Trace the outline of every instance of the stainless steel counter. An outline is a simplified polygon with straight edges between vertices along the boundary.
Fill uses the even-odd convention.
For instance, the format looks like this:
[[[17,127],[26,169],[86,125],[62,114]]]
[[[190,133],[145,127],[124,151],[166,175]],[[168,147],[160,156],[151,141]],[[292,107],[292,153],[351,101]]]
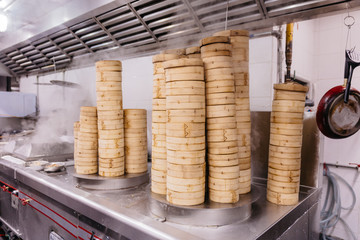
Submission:
[[[25,239],[48,239],[49,231],[55,231],[65,239],[87,239],[93,230],[99,239],[227,239],[318,239],[318,230],[315,226],[318,222],[317,210],[320,193],[319,189],[315,188],[301,187],[300,200],[299,204],[295,206],[278,206],[266,201],[266,180],[258,178],[253,178],[253,185],[261,192],[258,200],[253,203],[251,216],[247,220],[223,226],[209,226],[183,225],[170,222],[152,215],[148,198],[151,197],[148,183],[132,189],[106,191],[82,189],[77,186],[72,175],[74,171],[73,167],[67,167],[67,173],[62,175],[48,175],[5,160],[0,159],[0,174],[1,186],[10,186],[19,190],[19,199],[25,199],[24,205],[19,204],[17,209],[10,206],[11,194],[6,191],[0,191],[0,213],[2,220],[12,227]],[[55,221],[58,218],[69,225],[69,230],[65,225]],[[40,206],[45,206],[42,214],[38,211]],[[46,211],[54,216],[51,222],[51,216],[46,216]],[[41,223],[41,229],[33,228]],[[87,229],[81,233],[82,228]]]

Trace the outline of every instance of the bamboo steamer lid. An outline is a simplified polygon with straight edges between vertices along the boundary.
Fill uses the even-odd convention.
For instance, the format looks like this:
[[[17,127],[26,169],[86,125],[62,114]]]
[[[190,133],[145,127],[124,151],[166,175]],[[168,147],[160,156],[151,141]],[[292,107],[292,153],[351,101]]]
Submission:
[[[292,177],[288,177],[275,175],[270,173],[268,173],[268,179],[274,180],[275,181],[289,183],[287,182],[294,183],[299,183],[300,181],[300,176]]]
[[[231,105],[223,105],[207,106],[207,118],[218,118],[227,117],[231,117],[236,115],[235,105],[233,104]]]
[[[79,174],[93,174],[97,173],[98,167],[96,166],[77,166],[76,169],[76,173]]]
[[[209,188],[213,190],[223,191],[227,191],[236,190],[239,188],[239,183],[238,178],[228,179],[224,179],[209,177]]]
[[[306,96],[306,92],[297,92],[293,91],[279,90],[275,90],[274,93],[274,100],[288,100],[301,101],[305,101]]]
[[[96,117],[97,115],[97,111],[96,107],[82,106],[80,109],[80,116]]]
[[[167,149],[167,161],[168,163],[177,164],[201,164],[205,162],[205,150],[195,151],[179,151]]]
[[[309,87],[301,85],[297,83],[291,82],[289,83],[274,84],[274,89],[277,90],[291,91],[298,92],[307,92]]]
[[[100,176],[109,177],[115,177],[124,175],[124,169],[123,167],[115,168],[107,168],[99,167],[99,169],[98,173]]]
[[[240,30],[226,30],[214,33],[213,35],[216,36],[225,36],[229,37],[240,36],[248,37],[249,36],[249,32],[246,30],[242,30],[238,29]]]
[[[203,63],[201,59],[193,58],[179,58],[181,59],[176,59],[167,61],[163,63],[165,70],[169,68],[176,68],[186,66],[203,66]]]
[[[124,117],[126,118],[137,119],[141,119],[146,118],[147,113],[146,109],[124,109]]]
[[[173,191],[180,192],[194,192],[205,191],[205,184],[189,185],[180,185],[172,184],[167,182],[166,185],[167,188]]]
[[[181,81],[204,81],[204,74],[202,73],[183,73],[173,74],[169,73],[168,69],[166,69],[166,75],[165,73],[166,78],[166,82]]]
[[[201,46],[210,44],[219,43],[227,43],[229,42],[229,38],[225,36],[209,36],[211,37],[207,37],[200,40],[200,44]]]
[[[209,166],[209,176],[215,178],[226,179],[239,178],[240,170],[238,165],[234,165],[236,166],[220,166],[222,167],[214,166]]]
[[[267,200],[275,204],[280,205],[294,205],[298,203],[299,199],[299,194],[297,193],[288,194],[284,193],[279,193],[272,191],[268,189],[267,192]]]
[[[222,203],[235,203],[239,201],[239,195],[237,191],[236,190],[228,191],[220,191],[212,189],[210,189],[209,193],[209,197],[211,201]]]
[[[155,63],[162,62],[170,60],[177,59],[180,57],[178,54],[160,54],[153,56],[152,60],[154,64]]]
[[[153,99],[152,104],[153,110],[164,110],[165,112],[166,108],[166,99]]]
[[[166,183],[159,183],[155,181],[152,181],[151,186],[151,190],[153,193],[162,194],[160,195],[165,195],[166,193]]]

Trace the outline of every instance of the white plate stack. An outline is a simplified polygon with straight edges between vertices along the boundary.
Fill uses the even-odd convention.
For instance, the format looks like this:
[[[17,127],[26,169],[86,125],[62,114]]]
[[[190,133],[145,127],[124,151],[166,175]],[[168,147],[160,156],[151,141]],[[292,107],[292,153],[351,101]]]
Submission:
[[[165,75],[165,71],[163,66],[163,62],[165,61],[179,58],[179,55],[175,54],[159,54],[154,56],[153,57],[153,96],[152,119],[152,150],[151,187],[152,192],[165,195],[166,193],[166,174],[167,164],[166,157],[167,159],[166,148],[166,94]]]
[[[76,173],[81,174],[92,174],[97,173],[98,169],[98,137],[97,114],[97,107],[81,107],[80,112],[80,129],[79,127],[77,146]]]
[[[74,121],[73,127],[74,143],[74,167],[75,169],[77,165],[76,163],[78,155],[77,150],[78,139],[78,135],[80,128],[80,123],[81,122],[77,121],[75,123]]]
[[[275,90],[271,116],[270,137],[268,174],[267,193],[267,199],[271,202],[280,205],[295,205],[298,201],[299,193],[301,162],[302,133],[303,123],[303,117],[305,102],[305,98],[308,88],[296,83],[286,83],[282,84],[275,84],[274,87]]]
[[[124,112],[125,126],[124,124],[125,138],[125,173],[142,173],[147,171],[147,161],[148,157],[147,142],[147,115],[145,109],[125,109]]]
[[[234,71],[235,87],[236,116],[238,141],[240,166],[239,191],[240,194],[244,194],[251,191],[251,142],[250,138],[251,132],[250,109],[249,98],[249,33],[245,30],[226,30],[214,34],[214,36],[226,36],[230,38],[231,47],[231,53]]]
[[[122,100],[122,65],[120,61],[112,60],[106,60],[102,61],[96,62],[96,88],[98,113],[99,147],[99,175],[106,177],[114,177],[124,175],[124,126]]]
[[[233,67],[231,55],[231,46],[228,37],[222,36],[217,36],[213,37],[208,37],[201,40],[201,56],[204,63],[205,72],[206,88],[207,142],[209,173],[209,199],[215,202],[226,203],[233,203],[239,201],[239,178],[240,174],[238,154],[238,146],[236,116],[235,93],[235,87]]]
[[[205,127],[205,88],[203,62],[200,58],[183,58],[164,62],[166,78],[166,137],[167,159],[167,201],[173,204],[180,205],[197,205],[203,203],[205,199],[205,179],[206,173],[205,154],[206,150]]]
[[[189,58],[201,58],[200,48],[199,46],[196,46],[192,47],[186,48],[186,56]]]

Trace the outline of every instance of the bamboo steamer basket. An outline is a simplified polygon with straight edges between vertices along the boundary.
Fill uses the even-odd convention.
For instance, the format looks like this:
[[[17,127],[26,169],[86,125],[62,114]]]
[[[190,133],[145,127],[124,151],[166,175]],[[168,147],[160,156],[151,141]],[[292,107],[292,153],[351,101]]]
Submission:
[[[94,107],[82,106],[80,109],[80,119],[82,116],[91,117],[97,117],[97,111],[96,107]]]
[[[212,154],[208,154],[208,162],[210,166],[219,167],[234,166],[239,165],[239,163],[238,154],[236,153],[234,154],[228,154],[220,155]]]
[[[205,142],[196,144],[190,144],[192,145],[186,144],[178,144],[166,142],[166,145],[167,149],[171,150],[182,151],[197,151],[204,150],[205,148]]]
[[[183,81],[204,81],[204,73],[180,73],[174,74],[170,73],[170,69],[166,69],[166,73],[165,74],[166,78],[166,82]]]
[[[154,55],[152,59],[152,62],[155,63],[162,62],[170,60],[177,59],[180,57],[178,54],[157,54],[159,55]]]
[[[167,163],[167,176],[177,177],[178,178],[189,179],[196,178],[205,177],[205,163],[196,165],[188,165],[180,164],[182,165],[177,164]]]
[[[209,176],[208,181],[209,179],[209,189],[221,191],[236,191],[239,187],[239,183],[238,178],[229,179],[225,179],[215,178]]]
[[[200,47],[198,46],[194,46],[192,47],[186,48],[185,51],[186,55],[192,54],[196,54],[200,53]]]
[[[151,183],[151,190],[153,193],[162,194],[160,195],[165,195],[166,193],[166,183],[159,183],[155,181],[152,180]]]
[[[209,193],[209,197],[211,201],[222,203],[234,203],[239,201],[239,195],[237,190],[221,191],[210,189]]]
[[[230,56],[212,56],[214,57],[209,57],[205,59],[204,60],[204,67],[207,71],[209,69],[222,68],[233,68],[233,64]]]
[[[181,55],[185,55],[186,53],[186,49],[182,48],[180,50],[180,48],[178,49],[169,49],[161,51],[160,54],[170,54]]]
[[[166,109],[166,99],[153,99],[153,103],[152,101],[153,105],[152,103],[153,110],[161,110],[165,111]]]
[[[177,164],[201,164],[205,162],[205,148],[204,150],[196,151],[184,151],[167,149],[167,159],[168,163]]]
[[[123,119],[123,111],[122,109],[120,110],[114,110],[110,111],[108,110],[102,111],[98,110],[98,119],[101,120],[108,120]]]
[[[306,97],[306,92],[294,92],[283,90],[275,90],[274,93],[274,99],[277,100],[287,100],[300,101],[304,101]]]
[[[99,158],[99,164],[101,164],[105,167],[116,167],[124,165],[124,157],[121,157],[117,158]]]
[[[201,47],[201,57],[203,58],[204,54],[211,52],[223,52],[230,51],[231,49],[231,45],[228,43],[215,43],[207,45]]]
[[[273,103],[272,107],[272,111],[279,112],[287,112],[298,113],[302,113],[304,112],[305,102],[303,101],[284,100],[274,100]]]
[[[268,189],[267,192],[267,200],[278,205],[294,205],[298,203],[299,199],[299,194],[297,193],[280,193],[274,192]]]
[[[166,111],[158,111],[154,110],[153,112],[152,110],[152,122],[159,123],[166,123],[167,118],[166,115]]]
[[[167,96],[166,101],[166,109],[170,110],[183,109],[204,109],[205,107],[205,96],[189,95],[185,96]]]
[[[222,51],[203,51],[201,55],[202,58],[205,59],[210,57],[219,56],[231,56],[231,51],[229,50],[226,50]]]
[[[237,141],[237,131],[235,128],[229,129],[210,130],[207,131],[207,141],[210,142],[220,142],[233,141]]]
[[[203,76],[204,74],[204,69],[202,65],[196,66],[180,66],[180,65],[177,67],[167,68],[166,73],[167,74],[173,75],[182,74],[199,74]]]
[[[205,191],[201,191],[197,193],[199,194],[186,193],[174,194],[177,192],[167,190],[167,201],[172,204],[186,206],[198,205],[203,203],[205,199]],[[178,198],[178,196],[186,196],[186,199],[182,198]]]
[[[124,175],[124,167],[111,168],[107,168],[99,167],[98,173],[100,176],[109,177],[115,177]]]
[[[78,165],[76,169],[76,173],[79,174],[94,174],[98,172],[98,168],[97,165],[93,166],[80,166]]]
[[[104,71],[100,72],[96,72],[96,81],[101,82],[111,81],[109,82],[117,81],[122,81],[122,73],[120,72],[109,72]]]
[[[207,118],[215,118],[230,117],[234,117],[236,114],[235,105],[233,104],[231,105],[223,105],[207,106]]]
[[[197,58],[197,59],[201,58],[201,54],[199,53],[195,53],[193,54],[189,54],[188,53],[187,58]]]
[[[109,140],[123,138],[124,136],[124,129],[122,128],[118,129],[106,130],[99,130],[98,133],[99,139]]]
[[[190,185],[177,185],[169,183],[166,183],[167,187],[168,188],[174,191],[179,192],[194,192],[205,191],[205,186],[204,184]]]
[[[167,167],[167,159],[162,159],[152,158],[152,168],[158,170],[165,171],[166,173]]]
[[[115,90],[103,91],[97,90],[96,93],[96,97],[97,101],[121,101],[122,99],[122,91],[120,90]]]
[[[147,162],[140,164],[134,164],[126,163],[125,166],[125,172],[128,173],[134,173],[134,174],[138,173],[142,173],[147,172],[148,168]]]
[[[189,66],[203,66],[203,62],[201,59],[193,58],[187,59],[189,58],[182,58],[180,59],[170,60],[163,63],[165,70],[171,68],[175,68]]]
[[[233,93],[214,93],[212,94],[207,94],[206,97],[206,104],[207,106],[216,105],[222,105],[235,104],[235,100],[234,95]]]
[[[281,176],[269,173],[268,174],[268,179],[269,179],[280,182],[291,183],[299,183],[300,181],[300,176],[295,176],[291,177]]]
[[[207,37],[200,40],[200,44],[201,46],[210,44],[219,43],[227,43],[229,42],[229,38],[225,36],[209,36],[211,37]]]
[[[209,176],[215,178],[226,179],[239,178],[240,174],[239,164],[234,166],[220,166],[222,167],[214,166],[209,166]]]

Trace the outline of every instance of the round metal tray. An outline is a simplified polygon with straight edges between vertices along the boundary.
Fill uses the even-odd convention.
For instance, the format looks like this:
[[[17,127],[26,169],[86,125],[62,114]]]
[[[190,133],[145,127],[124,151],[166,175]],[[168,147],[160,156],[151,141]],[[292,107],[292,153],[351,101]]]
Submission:
[[[147,171],[146,173],[134,174],[126,174],[122,176],[118,177],[104,177],[96,175],[84,175],[73,173],[75,180],[79,187],[95,190],[114,190],[125,189],[138,186],[145,183],[149,182],[149,174]]]
[[[188,225],[203,226],[218,226],[230,224],[248,219],[251,215],[252,208],[252,204],[258,200],[261,194],[259,187],[252,185],[252,189],[250,193],[242,195],[240,195],[240,200],[236,203],[232,204],[216,203],[207,199],[204,204],[193,206],[180,206],[171,204],[166,201],[166,197],[167,196],[153,193],[148,189],[150,198],[149,196],[150,211],[158,220],[165,221]]]

